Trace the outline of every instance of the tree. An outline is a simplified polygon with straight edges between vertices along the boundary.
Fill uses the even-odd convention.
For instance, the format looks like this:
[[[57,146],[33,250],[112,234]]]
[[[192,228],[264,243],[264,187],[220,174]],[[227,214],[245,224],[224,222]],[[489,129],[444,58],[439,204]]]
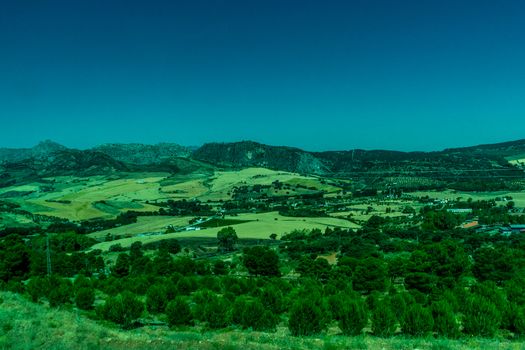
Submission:
[[[328,311],[320,296],[316,295],[298,300],[294,303],[290,311],[288,326],[290,331],[293,336],[306,336],[318,334],[326,328],[327,324],[326,315]]]
[[[68,279],[56,277],[58,278],[52,277],[50,281],[49,280],[49,285],[50,289],[47,298],[48,296],[49,303],[51,307],[56,307],[70,302],[72,295],[73,287],[72,289],[72,284]]]
[[[405,313],[402,317],[400,321],[401,328],[404,333],[414,336],[418,336],[420,337],[425,335],[432,331],[434,323],[430,310],[423,308],[420,304],[414,303],[408,307]]]
[[[124,277],[128,275],[130,271],[130,257],[128,254],[122,253],[118,255],[118,256],[112,272],[114,276],[119,277]]]
[[[30,267],[30,253],[23,239],[19,235],[13,234],[0,239],[0,279],[7,283],[10,279],[17,278],[22,279],[26,278]]]
[[[193,316],[190,308],[187,302],[184,298],[179,296],[173,300],[168,303],[166,309],[166,313],[170,327],[185,325],[193,325]]]
[[[368,293],[374,290],[383,291],[386,289],[388,280],[387,281],[388,272],[386,263],[381,259],[373,258],[371,257],[364,260],[360,261],[356,268],[352,278],[353,286],[356,291],[364,291]]]
[[[93,308],[93,304],[95,300],[95,293],[93,288],[87,287],[82,287],[78,289],[76,293],[75,302],[78,308],[81,309],[85,310],[89,310]]]
[[[484,297],[476,295],[472,295],[467,301],[464,314],[463,322],[464,332],[471,335],[487,337],[493,337],[501,322],[501,315],[497,308],[491,301]]]
[[[101,308],[99,312],[104,319],[111,321],[120,325],[125,329],[131,329],[137,320],[142,314],[144,310],[144,305],[136,296],[129,292],[125,291],[117,296],[108,298],[105,303]]]
[[[363,329],[368,323],[368,313],[364,302],[360,299],[350,299],[345,301],[342,305],[342,309],[340,313],[339,327],[344,334],[353,336],[361,334]]]
[[[232,227],[226,227],[222,229],[217,233],[218,245],[218,249],[221,251],[233,251],[236,243],[237,243],[238,239],[237,235],[235,231]]]
[[[372,318],[372,330],[373,334],[378,336],[385,337],[389,337],[393,335],[396,327],[396,319],[394,314],[392,311],[391,306],[388,300],[384,300],[379,302],[375,309],[373,310],[371,320]]]
[[[161,313],[165,311],[168,302],[167,297],[167,292],[166,287],[162,285],[157,284],[150,287],[147,292],[146,297],[146,305],[149,312],[154,313]]]
[[[270,331],[275,329],[278,319],[272,312],[264,307],[259,298],[253,298],[242,296],[235,299],[235,301],[233,305],[232,314],[233,321],[245,329],[250,328],[256,331]]]
[[[279,265],[279,256],[271,249],[267,247],[256,246],[251,248],[245,248],[243,252],[243,256],[242,260],[244,265],[248,270],[250,274],[258,276],[280,276]]]
[[[434,321],[434,330],[438,335],[443,336],[449,338],[457,338],[460,333],[459,324],[456,318],[452,309],[447,301],[443,300],[432,303],[431,309]]]
[[[203,311],[203,320],[207,322],[208,327],[213,329],[217,329],[227,327],[230,321],[229,316],[229,303],[224,297],[220,297],[216,295],[212,294],[207,301],[204,306]]]
[[[223,261],[221,260],[217,260],[213,265],[213,273],[216,275],[227,275],[228,273],[228,268],[227,264]]]

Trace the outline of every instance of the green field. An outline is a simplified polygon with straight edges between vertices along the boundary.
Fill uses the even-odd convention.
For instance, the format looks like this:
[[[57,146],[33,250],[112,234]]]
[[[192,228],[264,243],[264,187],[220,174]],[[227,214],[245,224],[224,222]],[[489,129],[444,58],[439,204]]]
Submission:
[[[225,219],[248,221],[233,226],[240,240],[241,239],[269,239],[270,234],[275,233],[279,237],[296,229],[305,229],[310,230],[316,228],[323,230],[328,227],[335,227],[356,229],[360,226],[346,220],[336,218],[326,217],[313,218],[307,217],[285,217],[280,215],[276,212],[253,214],[241,214],[237,216],[226,216]],[[135,237],[118,239],[118,240],[96,244],[92,249],[108,250],[110,246],[119,243],[124,247],[128,247],[134,242],[139,241],[144,244],[172,238],[216,238],[218,231],[223,227],[202,229],[197,231],[187,231],[151,236],[141,236],[141,234],[157,231],[160,227],[164,227],[168,224],[175,224],[177,219],[181,219],[181,223],[188,221],[188,218],[178,218],[150,217],[147,221],[141,220],[136,224],[128,225],[115,229],[98,232],[91,234],[92,237],[100,239],[105,236],[108,232],[120,236],[124,236],[132,232]]]
[[[7,200],[20,204],[23,209],[35,214],[47,215],[77,221],[101,218],[110,219],[127,210],[140,211],[157,211],[158,207],[148,203],[169,200],[188,200],[215,201],[231,199],[234,187],[259,185],[270,186],[275,180],[294,187],[300,184],[301,188],[293,188],[294,194],[309,193],[313,191],[303,187],[308,187],[333,193],[339,191],[338,187],[321,183],[320,178],[303,176],[297,174],[260,168],[249,168],[239,171],[218,171],[210,175],[198,173],[171,177],[166,173],[123,174],[121,179],[110,176],[95,176],[82,178],[71,176],[65,176],[43,179],[46,181],[17,186],[13,186],[0,189],[0,196]],[[274,195],[290,194],[283,190],[277,190],[269,194]]]
[[[411,196],[416,197],[423,197],[427,196],[431,198],[442,200],[455,200],[459,198],[464,201],[470,198],[475,201],[478,200],[487,200],[494,199],[497,197],[501,198],[506,196],[510,196],[515,203],[516,207],[523,208],[525,207],[525,192],[507,192],[503,191],[495,192],[463,192],[447,190],[439,192],[435,191],[428,191],[414,192],[410,193]]]

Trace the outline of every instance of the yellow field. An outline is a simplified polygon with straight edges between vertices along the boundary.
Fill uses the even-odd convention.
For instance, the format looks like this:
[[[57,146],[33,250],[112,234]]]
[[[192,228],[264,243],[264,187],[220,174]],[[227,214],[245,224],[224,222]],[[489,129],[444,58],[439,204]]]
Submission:
[[[268,239],[273,232],[279,237],[296,229],[306,229],[310,230],[316,228],[323,230],[327,227],[358,228],[359,226],[346,220],[328,217],[314,218],[299,217],[295,218],[282,216],[275,212],[270,213],[252,214],[241,214],[237,216],[227,216],[226,219],[241,220],[251,220],[251,221],[239,224],[233,226],[237,234],[240,239]],[[119,243],[124,247],[129,247],[133,242],[140,241],[144,244],[171,238],[215,238],[220,228],[210,228],[197,231],[189,231],[179,232],[155,236],[146,236],[126,238],[109,242],[104,242],[94,245],[92,249],[108,250],[111,245]],[[153,231],[149,228],[155,225],[152,220],[150,226],[144,225],[144,232],[138,232],[141,230],[133,230],[138,234]],[[102,231],[97,233],[91,234],[100,237],[105,235],[108,231]],[[119,228],[124,232],[125,228],[131,225]],[[163,220],[162,217],[153,217],[157,219]]]
[[[89,234],[90,237],[97,239],[104,238],[108,233],[116,237],[125,237],[131,235],[133,236],[150,232],[160,232],[165,230],[170,225],[177,227],[182,226],[186,226],[192,217],[182,217],[160,216],[150,216],[146,217],[138,217],[136,223]]]
[[[473,201],[480,200],[489,200],[498,197],[510,196],[515,203],[516,207],[523,208],[525,207],[525,192],[507,192],[503,191],[497,192],[477,192],[479,193],[467,192],[452,191],[448,191],[436,192],[432,191],[422,192],[415,192],[411,193],[412,196],[417,197],[429,196],[431,198],[442,200],[446,199],[450,200],[454,200],[460,198],[463,200],[468,200],[468,198],[472,198]],[[504,204],[504,202],[499,202],[500,204]]]
[[[157,211],[158,207],[145,203],[170,200],[197,199],[204,201],[212,201],[227,200],[231,198],[234,187],[260,185],[271,185],[275,180],[292,186],[300,185],[334,193],[338,191],[337,187],[320,183],[320,179],[287,172],[277,171],[261,168],[249,168],[239,171],[217,171],[211,176],[203,174],[192,174],[168,179],[169,173],[159,173],[131,174],[126,178],[117,178],[109,176],[95,176],[84,178],[69,176],[46,178],[53,186],[55,190],[51,192],[44,192],[44,188],[49,187],[49,184],[37,183],[20,186],[7,187],[0,190],[0,194],[10,192],[34,192],[24,197],[13,195],[13,200],[22,205],[24,209],[36,214],[48,215],[78,221],[99,218],[111,218],[126,210],[143,211]],[[294,188],[290,190],[271,190],[269,195],[283,195],[289,193],[308,193],[312,190]]]

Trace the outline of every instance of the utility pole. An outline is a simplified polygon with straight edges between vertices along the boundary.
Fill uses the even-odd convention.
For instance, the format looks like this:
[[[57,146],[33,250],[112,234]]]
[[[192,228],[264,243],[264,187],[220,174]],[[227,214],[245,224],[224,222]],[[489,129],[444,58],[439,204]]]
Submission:
[[[47,233],[46,236],[46,254],[47,268],[47,272],[48,276],[51,276],[52,272],[51,259],[50,248],[49,237],[49,233]]]

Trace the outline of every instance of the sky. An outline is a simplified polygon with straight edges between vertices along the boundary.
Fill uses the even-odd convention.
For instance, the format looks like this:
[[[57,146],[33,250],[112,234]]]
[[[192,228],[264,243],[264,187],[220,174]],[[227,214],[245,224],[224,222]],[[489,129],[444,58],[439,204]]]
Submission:
[[[44,139],[51,139],[71,147],[84,148],[103,143],[124,142],[154,143],[171,142],[187,145],[250,140],[276,145],[287,145],[315,151],[352,149],[437,150],[445,148],[513,140],[525,138],[525,2],[520,0],[402,0],[318,0],[206,0],[179,1],[175,0],[4,0],[0,13],[0,147],[29,147]]]

